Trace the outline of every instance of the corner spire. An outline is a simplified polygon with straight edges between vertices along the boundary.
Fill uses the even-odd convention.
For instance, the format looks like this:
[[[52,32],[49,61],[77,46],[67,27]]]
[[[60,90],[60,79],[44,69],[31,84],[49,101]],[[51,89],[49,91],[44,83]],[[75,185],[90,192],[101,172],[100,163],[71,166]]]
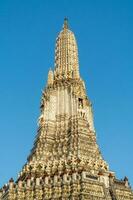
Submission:
[[[68,18],[64,18],[64,19],[63,29],[68,29],[69,25],[68,27]]]
[[[50,68],[48,75],[48,82],[47,80],[48,85],[52,85],[53,83],[54,75],[52,69]]]

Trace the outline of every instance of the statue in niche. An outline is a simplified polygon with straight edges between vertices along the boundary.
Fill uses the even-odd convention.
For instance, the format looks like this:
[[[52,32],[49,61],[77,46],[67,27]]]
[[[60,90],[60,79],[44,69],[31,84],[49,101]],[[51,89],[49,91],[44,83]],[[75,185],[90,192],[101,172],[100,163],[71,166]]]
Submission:
[[[83,109],[83,99],[79,98],[78,101],[78,105],[80,109]]]

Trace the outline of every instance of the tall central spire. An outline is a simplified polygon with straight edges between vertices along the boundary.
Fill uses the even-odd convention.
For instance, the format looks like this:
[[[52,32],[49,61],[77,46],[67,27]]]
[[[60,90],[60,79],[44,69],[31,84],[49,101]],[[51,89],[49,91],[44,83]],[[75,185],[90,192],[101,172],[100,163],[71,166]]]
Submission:
[[[79,71],[78,56],[78,52],[76,40],[73,32],[69,30],[68,25],[68,21],[65,17],[64,21],[63,28],[59,34],[56,40],[55,57],[55,76],[57,79],[78,78],[79,78]]]

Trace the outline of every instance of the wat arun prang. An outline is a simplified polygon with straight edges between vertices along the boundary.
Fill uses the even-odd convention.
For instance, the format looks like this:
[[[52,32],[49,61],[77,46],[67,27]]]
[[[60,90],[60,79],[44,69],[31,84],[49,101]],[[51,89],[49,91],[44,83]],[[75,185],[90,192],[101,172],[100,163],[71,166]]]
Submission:
[[[53,71],[50,69],[48,76],[48,80],[47,85],[43,92],[40,106],[41,112],[38,123],[38,130],[34,145],[32,150],[16,181],[11,178],[8,184],[4,185],[0,192],[0,200],[79,200],[133,200],[133,193],[126,177],[122,180],[117,179],[114,172],[110,171],[109,166],[103,158],[96,141],[96,135],[93,123],[93,118],[92,105],[86,93],[85,82],[81,79],[79,71],[78,54],[76,41],[73,32],[69,30],[67,19],[64,20],[63,28],[56,39],[55,58],[55,67]]]

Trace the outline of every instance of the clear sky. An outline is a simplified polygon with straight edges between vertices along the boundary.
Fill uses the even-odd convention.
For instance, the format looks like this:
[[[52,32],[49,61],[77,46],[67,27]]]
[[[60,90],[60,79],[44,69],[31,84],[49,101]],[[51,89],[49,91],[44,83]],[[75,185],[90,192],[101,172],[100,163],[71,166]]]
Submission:
[[[129,179],[133,187],[133,90],[133,0],[49,0],[1,0],[0,3],[0,184],[1,186],[8,181],[10,177],[15,177],[25,162],[33,143],[36,134],[37,126],[37,119],[39,115],[39,107],[41,95],[41,91],[45,86],[47,79],[47,75],[49,68],[54,66],[54,49],[56,37],[62,26],[64,17],[68,16],[70,26],[76,36],[79,50],[80,70],[82,78],[86,81],[87,91],[90,98],[93,104],[95,120],[95,126],[97,133],[98,143],[105,159],[109,164],[111,170],[115,171],[118,178],[124,178],[125,174]]]

